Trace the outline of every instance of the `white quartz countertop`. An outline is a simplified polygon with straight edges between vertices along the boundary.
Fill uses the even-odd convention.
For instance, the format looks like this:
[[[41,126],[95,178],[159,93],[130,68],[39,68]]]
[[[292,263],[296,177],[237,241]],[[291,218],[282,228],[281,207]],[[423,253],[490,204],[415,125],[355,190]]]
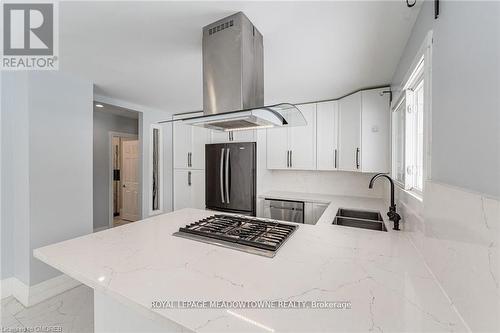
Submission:
[[[331,204],[317,225],[301,225],[272,259],[196,241],[172,236],[179,227],[213,214],[205,210],[185,209],[44,247],[34,250],[35,257],[89,286],[158,321],[172,321],[190,330],[198,332],[287,332],[404,331],[416,332],[431,331],[464,331],[465,328],[413,246],[402,232],[382,232],[331,225],[326,222],[337,206],[375,208],[381,205],[381,200],[337,197],[337,202]],[[243,301],[266,300],[301,301],[346,301],[351,303],[351,309],[152,309],[151,302],[163,300],[192,301]]]

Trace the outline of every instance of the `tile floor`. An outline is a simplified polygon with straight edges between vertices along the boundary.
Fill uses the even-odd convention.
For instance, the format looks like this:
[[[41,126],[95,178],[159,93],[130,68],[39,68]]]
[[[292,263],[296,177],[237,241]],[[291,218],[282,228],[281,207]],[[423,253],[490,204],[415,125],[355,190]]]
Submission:
[[[135,221],[130,221],[122,219],[119,217],[115,217],[113,220],[113,225],[116,226],[122,225],[133,222]]]
[[[36,330],[39,327],[62,327],[56,332],[69,333],[67,332],[90,333],[94,333],[93,294],[92,289],[83,285],[81,285],[33,306],[26,308],[13,297],[8,297],[1,300],[1,332],[24,332],[23,328]],[[32,330],[25,330],[29,332]]]

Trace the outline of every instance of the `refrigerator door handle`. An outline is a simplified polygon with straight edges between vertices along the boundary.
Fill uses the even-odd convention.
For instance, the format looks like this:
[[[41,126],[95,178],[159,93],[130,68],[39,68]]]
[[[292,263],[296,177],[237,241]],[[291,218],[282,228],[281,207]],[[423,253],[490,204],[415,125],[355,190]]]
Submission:
[[[225,171],[225,186],[226,196],[226,200],[228,204],[230,203],[229,186],[229,175],[230,157],[230,150],[228,147],[226,151]]]
[[[225,149],[223,148],[222,147],[220,158],[220,181],[220,187],[221,199],[222,203],[225,203],[224,194],[224,182],[223,178],[224,174],[224,153]]]

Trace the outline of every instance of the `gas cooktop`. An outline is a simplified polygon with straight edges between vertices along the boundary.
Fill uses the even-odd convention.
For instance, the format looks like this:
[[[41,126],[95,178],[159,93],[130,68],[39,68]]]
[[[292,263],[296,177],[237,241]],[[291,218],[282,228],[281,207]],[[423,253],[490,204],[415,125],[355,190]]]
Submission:
[[[172,235],[176,236],[191,239],[239,250],[268,257],[274,257],[278,250],[299,226],[282,223],[273,220],[256,218],[244,216],[222,215],[214,215],[209,217],[182,227]]]

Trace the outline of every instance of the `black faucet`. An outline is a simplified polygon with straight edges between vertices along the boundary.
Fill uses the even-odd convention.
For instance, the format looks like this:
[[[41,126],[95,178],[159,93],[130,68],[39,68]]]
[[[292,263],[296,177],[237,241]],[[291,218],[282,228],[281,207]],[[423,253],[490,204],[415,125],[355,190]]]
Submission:
[[[394,222],[394,225],[393,230],[400,230],[399,227],[399,221],[401,220],[401,216],[396,212],[396,206],[394,196],[394,183],[392,179],[388,175],[381,173],[377,173],[379,174],[374,175],[370,181],[369,186],[370,190],[371,188],[372,190],[374,181],[378,178],[381,177],[387,178],[389,180],[391,189],[391,206],[389,207],[389,211],[387,214],[390,220]]]

